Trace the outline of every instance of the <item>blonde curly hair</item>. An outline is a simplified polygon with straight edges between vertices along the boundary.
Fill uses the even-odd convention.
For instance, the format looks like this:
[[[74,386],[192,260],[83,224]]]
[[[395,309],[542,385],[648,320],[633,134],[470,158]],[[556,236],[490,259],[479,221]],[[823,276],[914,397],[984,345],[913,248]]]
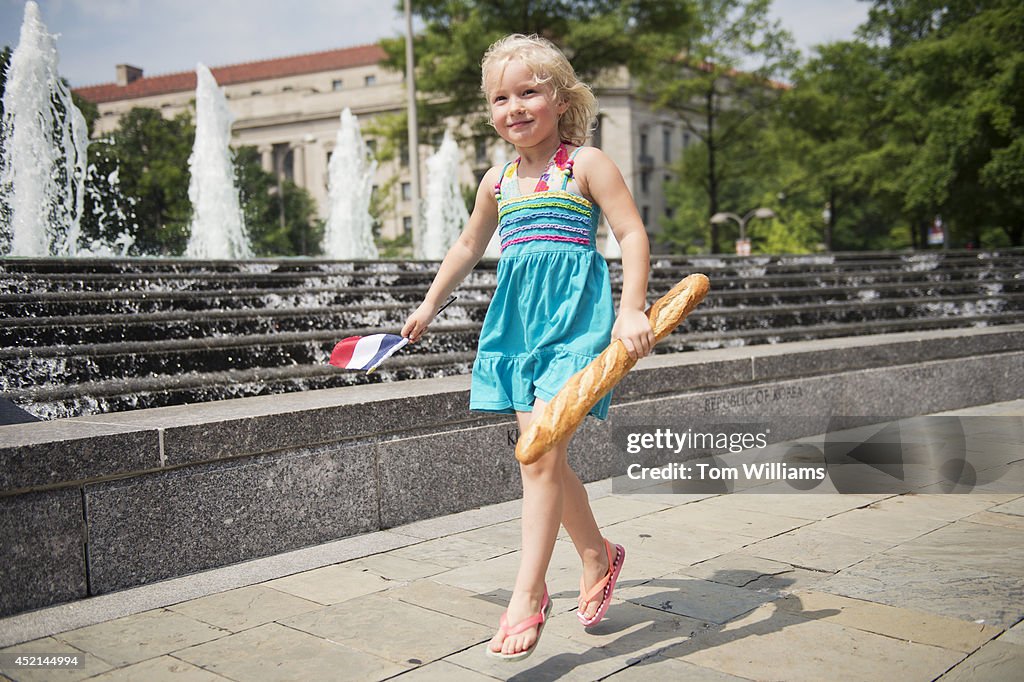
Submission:
[[[514,60],[521,62],[534,74],[538,85],[551,84],[555,99],[568,102],[568,107],[559,119],[558,130],[561,139],[581,147],[593,130],[597,112],[597,101],[589,85],[579,81],[572,66],[562,52],[550,41],[537,35],[511,34],[492,44],[483,57],[481,89],[487,98],[489,85],[500,72],[494,73],[494,69]]]

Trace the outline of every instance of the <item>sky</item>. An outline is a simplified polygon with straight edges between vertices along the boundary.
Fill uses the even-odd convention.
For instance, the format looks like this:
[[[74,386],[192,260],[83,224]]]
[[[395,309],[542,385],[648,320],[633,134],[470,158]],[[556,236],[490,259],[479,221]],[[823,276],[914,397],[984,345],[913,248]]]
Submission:
[[[61,73],[75,87],[113,82],[116,64],[127,63],[142,68],[147,76],[193,70],[198,62],[214,67],[371,43],[402,34],[404,23],[392,0],[108,0],[38,0],[44,22],[50,32],[56,34]],[[856,27],[866,19],[869,3],[857,0],[774,0],[772,12],[793,35],[799,48],[806,54],[813,45],[851,38]],[[0,0],[0,46],[16,47],[26,0]]]

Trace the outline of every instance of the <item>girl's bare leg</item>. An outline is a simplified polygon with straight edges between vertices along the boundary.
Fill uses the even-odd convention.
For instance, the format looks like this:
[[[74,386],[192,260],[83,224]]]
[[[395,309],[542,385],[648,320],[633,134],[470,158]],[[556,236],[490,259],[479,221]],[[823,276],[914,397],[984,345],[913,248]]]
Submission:
[[[583,575],[586,587],[590,588],[601,580],[607,573],[609,566],[604,541],[592,512],[586,490],[579,478],[565,460],[565,469],[563,473],[563,501],[562,524],[570,536],[583,563]],[[585,614],[591,618],[597,611],[601,602],[597,598],[586,606]]]
[[[585,581],[588,586],[597,583],[609,569],[602,537],[593,516],[585,488],[567,462],[567,450],[570,437],[558,444],[533,464],[520,467],[524,489],[522,523],[522,552],[521,561],[507,615],[507,622],[511,626],[540,611],[544,588],[544,578],[552,553],[560,521],[565,527],[583,561]],[[531,628],[520,634],[502,638],[499,632],[490,643],[492,650],[510,654],[528,649],[536,641],[536,628]],[[526,431],[533,413],[516,412],[521,434]],[[587,607],[587,616],[595,613],[600,603],[593,603]],[[534,406],[535,412],[547,404],[538,398]]]
[[[507,612],[507,622],[510,627],[540,611],[545,587],[545,576],[553,550],[563,512],[563,495],[568,438],[547,452],[533,464],[520,466],[523,485],[522,526],[522,548],[520,565]],[[536,640],[537,628],[530,628],[522,633],[502,638],[500,633],[496,634],[489,645],[492,650],[512,654],[530,648]],[[516,412],[521,433],[526,430],[532,413]],[[534,410],[545,404],[537,399]]]

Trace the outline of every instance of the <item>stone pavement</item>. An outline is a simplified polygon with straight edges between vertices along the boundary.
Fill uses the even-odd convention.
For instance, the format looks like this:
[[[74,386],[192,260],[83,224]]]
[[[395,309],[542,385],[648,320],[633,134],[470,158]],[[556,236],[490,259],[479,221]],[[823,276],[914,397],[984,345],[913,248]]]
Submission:
[[[611,480],[589,485],[593,508],[606,536],[627,547],[627,561],[607,619],[585,632],[574,615],[579,576],[578,558],[564,534],[557,543],[548,578],[555,609],[533,657],[517,664],[502,664],[483,655],[504,606],[519,559],[519,502],[501,504],[0,620],[0,645],[6,653],[81,654],[85,667],[69,671],[3,669],[14,680],[403,680],[681,680],[1022,680],[1024,671],[1024,443],[997,430],[971,437],[978,456],[977,479],[991,482],[970,494],[660,494],[650,491],[614,494]],[[1024,399],[946,414],[1024,417]]]

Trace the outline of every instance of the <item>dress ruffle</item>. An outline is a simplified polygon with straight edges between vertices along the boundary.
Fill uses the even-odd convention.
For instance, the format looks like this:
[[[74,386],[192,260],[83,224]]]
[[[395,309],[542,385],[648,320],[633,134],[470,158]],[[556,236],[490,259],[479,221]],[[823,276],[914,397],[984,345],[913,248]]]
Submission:
[[[575,373],[585,368],[597,356],[586,356],[562,349],[549,349],[518,356],[479,353],[473,365],[473,376],[494,377],[489,381],[474,382],[471,394],[470,409],[506,413],[531,411],[535,398],[550,402],[558,392]],[[591,408],[588,414],[602,420],[607,418],[611,397],[610,392]]]

